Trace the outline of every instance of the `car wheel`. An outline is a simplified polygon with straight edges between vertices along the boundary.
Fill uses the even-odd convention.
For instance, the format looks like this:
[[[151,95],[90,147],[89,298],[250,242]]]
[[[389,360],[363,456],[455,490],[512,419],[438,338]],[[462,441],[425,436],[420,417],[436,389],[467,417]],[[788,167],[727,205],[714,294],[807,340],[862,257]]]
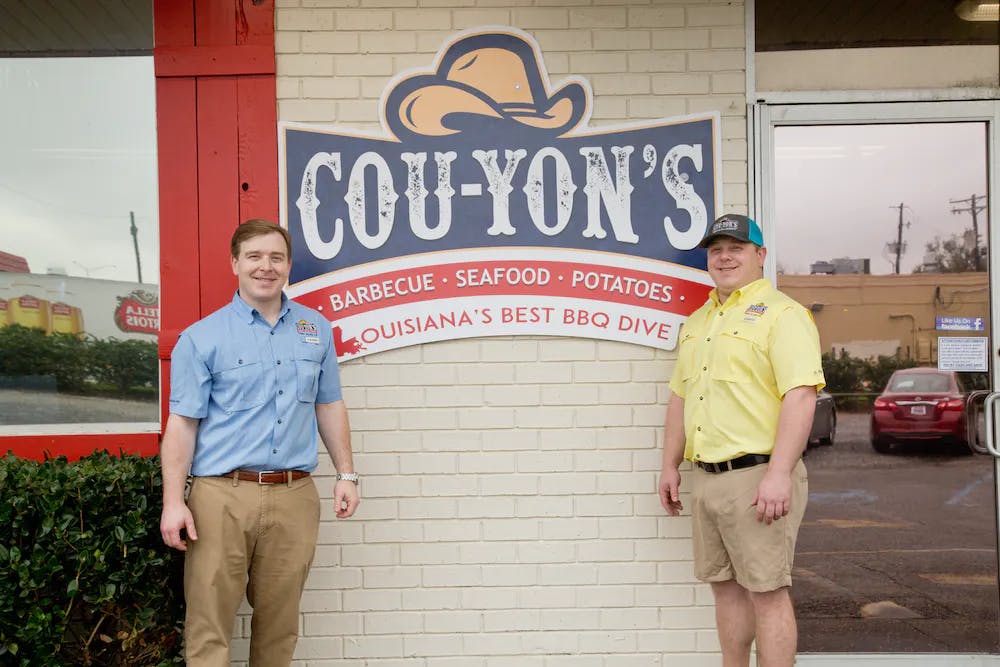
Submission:
[[[819,444],[823,446],[831,446],[834,442],[836,434],[837,418],[836,413],[831,414],[830,428],[827,436],[819,438]]]
[[[872,438],[872,446],[875,451],[882,454],[886,454],[890,453],[892,448],[889,442],[881,438]]]

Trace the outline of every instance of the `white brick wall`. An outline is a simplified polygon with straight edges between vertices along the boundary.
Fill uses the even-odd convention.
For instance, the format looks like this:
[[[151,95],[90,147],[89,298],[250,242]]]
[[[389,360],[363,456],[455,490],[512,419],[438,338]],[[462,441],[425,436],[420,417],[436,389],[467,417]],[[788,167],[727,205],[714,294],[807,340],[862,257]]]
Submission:
[[[319,548],[305,595],[296,665],[312,667],[700,667],[718,664],[711,593],[692,578],[690,520],[665,518],[655,495],[666,388],[674,354],[618,343],[543,337],[504,337],[438,343],[369,356],[342,366],[358,468],[363,474],[362,505],[355,519],[337,522],[329,505],[324,506]],[[744,10],[741,2],[663,0],[277,0],[278,118],[288,121],[315,122],[378,132],[378,98],[391,77],[411,67],[429,67],[441,44],[458,30],[484,25],[511,25],[531,33],[539,41],[552,81],[568,75],[587,77],[594,91],[592,126],[718,109],[722,117],[725,207],[746,208],[746,146],[744,96]],[[240,620],[234,659],[246,660],[249,621]],[[322,458],[317,483],[325,496],[332,490],[332,466]]]

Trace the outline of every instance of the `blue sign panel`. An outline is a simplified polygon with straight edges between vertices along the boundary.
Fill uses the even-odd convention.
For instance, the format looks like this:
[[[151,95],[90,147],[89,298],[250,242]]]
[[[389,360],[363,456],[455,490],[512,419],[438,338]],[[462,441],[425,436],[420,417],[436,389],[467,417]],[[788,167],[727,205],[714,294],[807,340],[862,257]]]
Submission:
[[[978,317],[954,317],[938,316],[936,319],[936,329],[946,331],[985,331],[985,322],[984,318]]]

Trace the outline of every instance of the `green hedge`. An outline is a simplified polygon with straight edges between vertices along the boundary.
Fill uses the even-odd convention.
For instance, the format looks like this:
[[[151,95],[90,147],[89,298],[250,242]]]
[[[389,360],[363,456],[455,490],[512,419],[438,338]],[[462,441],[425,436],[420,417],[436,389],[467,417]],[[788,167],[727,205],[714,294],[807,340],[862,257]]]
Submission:
[[[869,410],[874,400],[886,387],[892,374],[897,370],[920,366],[917,361],[882,355],[872,358],[863,359],[850,356],[845,350],[837,356],[827,353],[822,354],[822,364],[826,383],[826,391],[834,396],[838,408],[849,410]],[[960,384],[966,390],[989,388],[988,376],[984,373],[959,373]]]
[[[918,366],[917,362],[883,355],[873,358],[863,359],[851,356],[843,350],[838,357],[825,352],[822,356],[822,365],[827,384],[826,391],[833,394],[838,408],[849,410],[868,410],[874,399],[885,387],[894,370]]]
[[[183,617],[182,554],[166,547],[159,536],[159,522],[162,488],[158,457],[114,456],[102,451],[70,464],[64,457],[38,462],[9,455],[0,459],[0,665],[34,666],[122,666],[137,667],[181,663],[181,628]]]
[[[47,377],[54,378],[59,392],[81,392],[103,385],[123,394],[130,390],[156,387],[158,376],[157,346],[155,342],[134,339],[120,340],[114,338],[100,339],[63,333],[46,334],[45,330],[15,325],[0,327],[0,378],[4,378],[3,386],[19,387],[19,378],[32,378]]]

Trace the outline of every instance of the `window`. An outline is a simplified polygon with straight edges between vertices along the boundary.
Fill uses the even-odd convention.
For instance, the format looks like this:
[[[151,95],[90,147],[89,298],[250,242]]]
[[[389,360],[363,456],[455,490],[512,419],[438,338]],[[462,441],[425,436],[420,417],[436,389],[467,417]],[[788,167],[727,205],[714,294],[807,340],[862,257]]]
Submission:
[[[147,432],[159,430],[157,335],[159,329],[158,224],[154,67],[151,56],[95,57],[1,58],[0,68],[0,143],[5,149],[0,166],[0,223],[5,233],[0,239],[0,434],[67,432],[67,425],[75,425],[71,432]]]

